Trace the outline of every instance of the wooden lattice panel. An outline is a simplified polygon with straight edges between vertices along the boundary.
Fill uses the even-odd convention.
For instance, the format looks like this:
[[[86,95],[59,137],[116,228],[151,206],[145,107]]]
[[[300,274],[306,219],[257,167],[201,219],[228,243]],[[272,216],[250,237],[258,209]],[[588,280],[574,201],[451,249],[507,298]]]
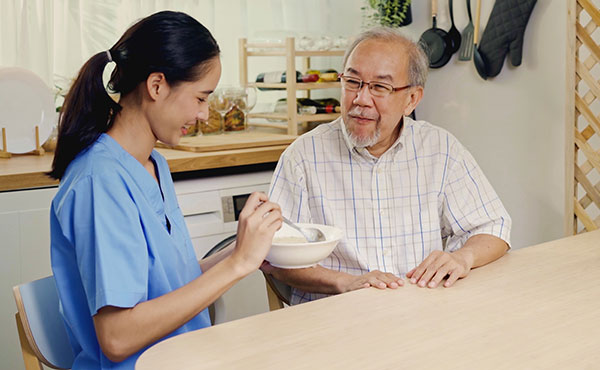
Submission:
[[[574,27],[575,43],[570,46],[575,49],[568,56],[572,60],[566,64],[574,70],[567,72],[573,74],[575,79],[567,77],[567,81],[571,81],[574,89],[568,89],[567,94],[573,94],[572,98],[566,100],[575,106],[572,110],[567,109],[567,114],[572,113],[571,119],[567,127],[573,134],[567,133],[572,140],[571,144],[567,146],[567,164],[568,176],[572,177],[571,186],[567,189],[568,209],[573,217],[568,220],[571,229],[570,234],[594,230],[600,228],[600,28],[600,9],[598,4],[600,0],[573,0],[569,7],[570,17],[574,17]]]

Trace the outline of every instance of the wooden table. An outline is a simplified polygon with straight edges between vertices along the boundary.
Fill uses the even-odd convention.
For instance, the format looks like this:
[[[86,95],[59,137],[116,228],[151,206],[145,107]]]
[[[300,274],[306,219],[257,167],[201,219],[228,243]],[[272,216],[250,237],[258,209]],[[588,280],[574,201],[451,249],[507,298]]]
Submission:
[[[595,369],[600,368],[600,230],[514,251],[492,264],[472,271],[466,279],[458,281],[453,288],[419,288],[410,284],[396,290],[365,289],[223,324],[171,338],[155,345],[142,354],[136,365],[137,370],[164,369],[488,369]]]

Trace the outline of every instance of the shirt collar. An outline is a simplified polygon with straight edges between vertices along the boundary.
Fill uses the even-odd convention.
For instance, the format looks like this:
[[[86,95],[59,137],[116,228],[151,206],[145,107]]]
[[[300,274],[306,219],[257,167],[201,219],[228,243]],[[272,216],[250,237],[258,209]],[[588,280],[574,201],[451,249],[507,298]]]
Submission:
[[[378,160],[378,158],[370,154],[370,152],[365,148],[358,148],[353,145],[350,139],[344,122],[341,116],[337,120],[341,131],[343,139],[347,147],[351,153],[354,153],[366,159],[371,160]],[[390,155],[394,155],[398,152],[404,148],[406,140],[407,132],[408,127],[412,125],[414,121],[408,116],[403,116],[402,129],[400,135],[392,145],[382,156]]]

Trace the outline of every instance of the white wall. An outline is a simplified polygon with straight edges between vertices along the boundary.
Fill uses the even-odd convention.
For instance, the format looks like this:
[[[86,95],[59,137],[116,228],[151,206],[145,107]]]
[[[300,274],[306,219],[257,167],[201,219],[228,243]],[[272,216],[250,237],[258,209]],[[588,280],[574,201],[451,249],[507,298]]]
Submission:
[[[424,98],[417,109],[417,116],[452,132],[472,153],[495,188],[513,219],[512,244],[516,248],[563,237],[564,195],[564,150],[566,27],[566,3],[562,1],[539,0],[534,9],[525,33],[523,59],[521,66],[514,68],[507,61],[498,77],[484,81],[479,77],[472,62],[459,62],[456,54],[444,68],[430,71]],[[412,1],[413,23],[404,29],[416,38],[431,25],[429,1]],[[461,31],[468,21],[464,1],[454,1],[456,26]],[[440,28],[449,29],[448,4],[440,0]],[[482,1],[481,24],[483,29],[493,6],[493,1]]]

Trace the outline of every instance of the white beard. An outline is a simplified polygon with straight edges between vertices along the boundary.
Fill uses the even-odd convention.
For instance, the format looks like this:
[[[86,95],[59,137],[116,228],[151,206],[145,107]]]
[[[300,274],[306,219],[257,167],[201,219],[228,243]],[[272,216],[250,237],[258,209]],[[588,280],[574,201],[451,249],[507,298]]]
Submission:
[[[374,132],[370,136],[366,137],[360,137],[355,134],[354,133],[349,126],[349,124],[344,121],[349,138],[351,143],[354,147],[361,148],[367,148],[372,146],[376,144],[379,140],[381,133],[379,122],[377,122]],[[359,115],[363,114],[359,107],[355,107],[350,110],[349,114]],[[374,119],[378,118],[371,115],[367,115],[368,118],[370,116]]]
[[[364,137],[360,137],[355,134],[351,130],[346,123],[346,130],[348,134],[349,139],[352,145],[357,148],[367,148],[372,146],[376,144],[379,140],[381,133],[379,124],[377,124],[374,132],[370,136]]]

